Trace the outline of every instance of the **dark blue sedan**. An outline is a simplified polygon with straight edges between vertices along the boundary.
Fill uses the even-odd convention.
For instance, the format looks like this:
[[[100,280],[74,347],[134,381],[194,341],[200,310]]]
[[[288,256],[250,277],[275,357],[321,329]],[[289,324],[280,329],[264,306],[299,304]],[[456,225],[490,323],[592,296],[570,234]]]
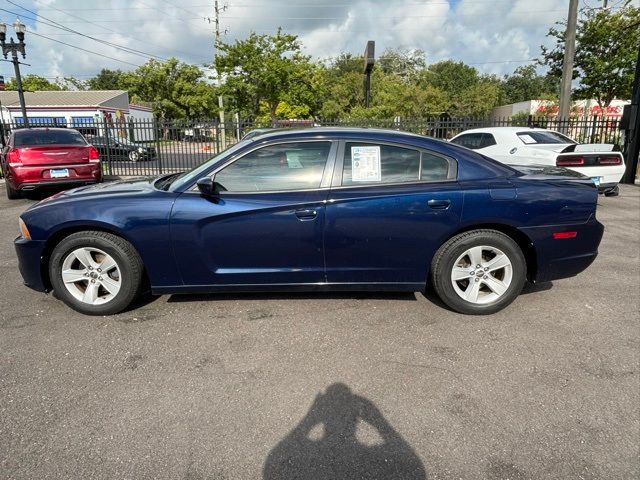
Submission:
[[[392,131],[320,128],[268,133],[243,141],[190,172],[77,188],[45,199],[24,212],[20,219],[21,236],[14,241],[25,285],[41,292],[53,291],[69,306],[85,314],[113,314],[127,308],[145,288],[156,294],[244,291],[361,290],[422,291],[430,284],[448,307],[467,314],[488,314],[506,307],[518,296],[526,281],[541,282],[577,275],[594,261],[604,228],[596,219],[597,189],[590,179],[556,167],[517,170],[462,147],[416,135]]]

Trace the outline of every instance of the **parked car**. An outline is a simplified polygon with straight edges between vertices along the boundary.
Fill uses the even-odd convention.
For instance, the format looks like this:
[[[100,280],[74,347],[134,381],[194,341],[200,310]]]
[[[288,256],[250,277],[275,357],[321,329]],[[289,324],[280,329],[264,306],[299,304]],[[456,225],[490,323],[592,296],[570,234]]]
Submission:
[[[113,314],[127,308],[147,284],[155,295],[231,291],[307,291],[311,290],[422,291],[429,283],[448,307],[467,314],[489,314],[508,306],[519,294],[526,280],[540,282],[574,276],[588,267],[595,258],[604,228],[596,219],[597,190],[591,180],[557,166],[522,172],[454,144],[407,133],[368,129],[321,128],[273,132],[241,142],[189,172],[77,188],[37,203],[20,216],[21,235],[15,242],[20,269],[26,285],[38,291],[53,291],[69,306],[88,315]]]
[[[99,152],[76,130],[63,128],[29,128],[15,130],[10,134],[7,144],[2,150],[0,157],[0,163],[6,182],[6,193],[9,199],[19,198],[21,193],[52,187],[64,188],[101,182],[102,174]]]
[[[156,148],[135,143],[125,138],[98,137],[94,137],[89,140],[98,150],[103,159],[116,160],[114,161],[128,160],[134,162],[145,160],[152,160],[157,157]]]
[[[596,183],[600,192],[608,196],[618,195],[619,190],[618,185],[625,171],[624,159],[622,153],[614,150],[614,146],[607,144],[579,144],[564,134],[555,131],[539,128],[517,127],[492,127],[464,131],[451,139],[452,143],[469,148],[506,164],[527,165],[552,165],[565,167],[589,177]]]

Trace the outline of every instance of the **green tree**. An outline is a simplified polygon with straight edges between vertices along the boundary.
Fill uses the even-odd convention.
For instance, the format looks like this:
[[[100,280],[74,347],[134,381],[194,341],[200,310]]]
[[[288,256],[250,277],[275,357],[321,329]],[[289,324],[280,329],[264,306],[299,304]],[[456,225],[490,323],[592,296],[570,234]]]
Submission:
[[[121,80],[121,88],[129,91],[130,100],[150,102],[153,106],[154,113],[161,118],[193,118],[212,117],[217,111],[217,102],[215,88],[207,82],[205,73],[198,66],[181,63],[176,58],[171,58],[163,62],[152,59],[131,72],[123,73]]]
[[[634,74],[634,66],[640,40],[640,8],[634,6],[627,0],[620,10],[602,9],[581,9],[582,17],[578,23],[576,34],[576,50],[573,76],[580,81],[575,93],[578,98],[595,98],[602,109],[606,108],[615,97],[625,99],[631,97]],[[547,36],[555,38],[557,43],[551,48],[541,47],[542,53],[539,62],[550,67],[550,74],[559,75],[562,69],[562,61],[564,53],[564,35],[566,27],[560,22],[561,28],[554,27],[550,29]]]
[[[382,55],[378,58],[378,63],[384,73],[398,76],[406,82],[412,81],[418,78],[419,74],[426,68],[426,57],[424,51],[417,49],[407,50],[409,49],[393,49],[389,48],[384,51]]]
[[[511,75],[505,75],[502,86],[504,94],[504,102],[509,104],[536,99],[546,99],[556,97],[560,87],[560,81],[559,77],[548,74],[543,76],[537,74],[536,69],[534,65],[519,66]]]
[[[28,91],[58,91],[62,89],[58,83],[49,81],[47,78],[33,74],[28,74],[22,77],[22,82],[23,90]],[[6,90],[17,90],[17,86],[14,78],[11,78],[6,84]]]
[[[221,54],[216,57],[215,68],[224,80],[220,89],[231,98],[232,108],[241,112],[255,116],[259,114],[261,102],[267,105],[269,115],[272,120],[276,119],[278,106],[294,86],[299,89],[309,87],[306,76],[310,70],[309,58],[301,53],[301,45],[296,36],[282,33],[281,29],[274,35],[259,35],[252,32],[246,40],[238,40],[232,44],[221,43],[219,47]]]
[[[114,70],[103,68],[98,74],[87,81],[88,88],[91,90],[118,90],[123,88],[123,78],[126,74],[119,69]]]
[[[481,80],[478,71],[473,67],[467,65],[462,62],[456,62],[452,60],[445,60],[430,65],[426,70],[422,72],[420,82],[422,86],[430,85],[448,94],[451,98],[455,98],[468,88],[474,86]]]

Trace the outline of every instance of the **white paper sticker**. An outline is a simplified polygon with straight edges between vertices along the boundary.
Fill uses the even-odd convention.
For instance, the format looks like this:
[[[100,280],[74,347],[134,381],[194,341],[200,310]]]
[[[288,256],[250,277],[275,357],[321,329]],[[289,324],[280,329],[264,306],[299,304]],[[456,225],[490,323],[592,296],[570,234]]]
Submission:
[[[379,146],[355,146],[351,147],[352,179],[353,182],[381,182],[381,159]]]
[[[536,143],[536,140],[529,135],[525,134],[519,135],[519,137],[525,144],[532,144]]]

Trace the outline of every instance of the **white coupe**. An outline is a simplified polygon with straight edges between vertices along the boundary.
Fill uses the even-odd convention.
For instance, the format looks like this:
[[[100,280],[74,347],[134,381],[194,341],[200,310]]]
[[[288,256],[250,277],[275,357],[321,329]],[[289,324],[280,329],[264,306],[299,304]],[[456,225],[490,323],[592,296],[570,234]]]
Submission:
[[[618,195],[618,184],[625,172],[624,158],[619,151],[614,151],[614,144],[579,144],[564,134],[555,131],[539,128],[517,127],[490,127],[464,131],[452,138],[449,142],[475,150],[500,162],[513,165],[549,165],[569,168],[593,179],[600,192],[608,196]]]

